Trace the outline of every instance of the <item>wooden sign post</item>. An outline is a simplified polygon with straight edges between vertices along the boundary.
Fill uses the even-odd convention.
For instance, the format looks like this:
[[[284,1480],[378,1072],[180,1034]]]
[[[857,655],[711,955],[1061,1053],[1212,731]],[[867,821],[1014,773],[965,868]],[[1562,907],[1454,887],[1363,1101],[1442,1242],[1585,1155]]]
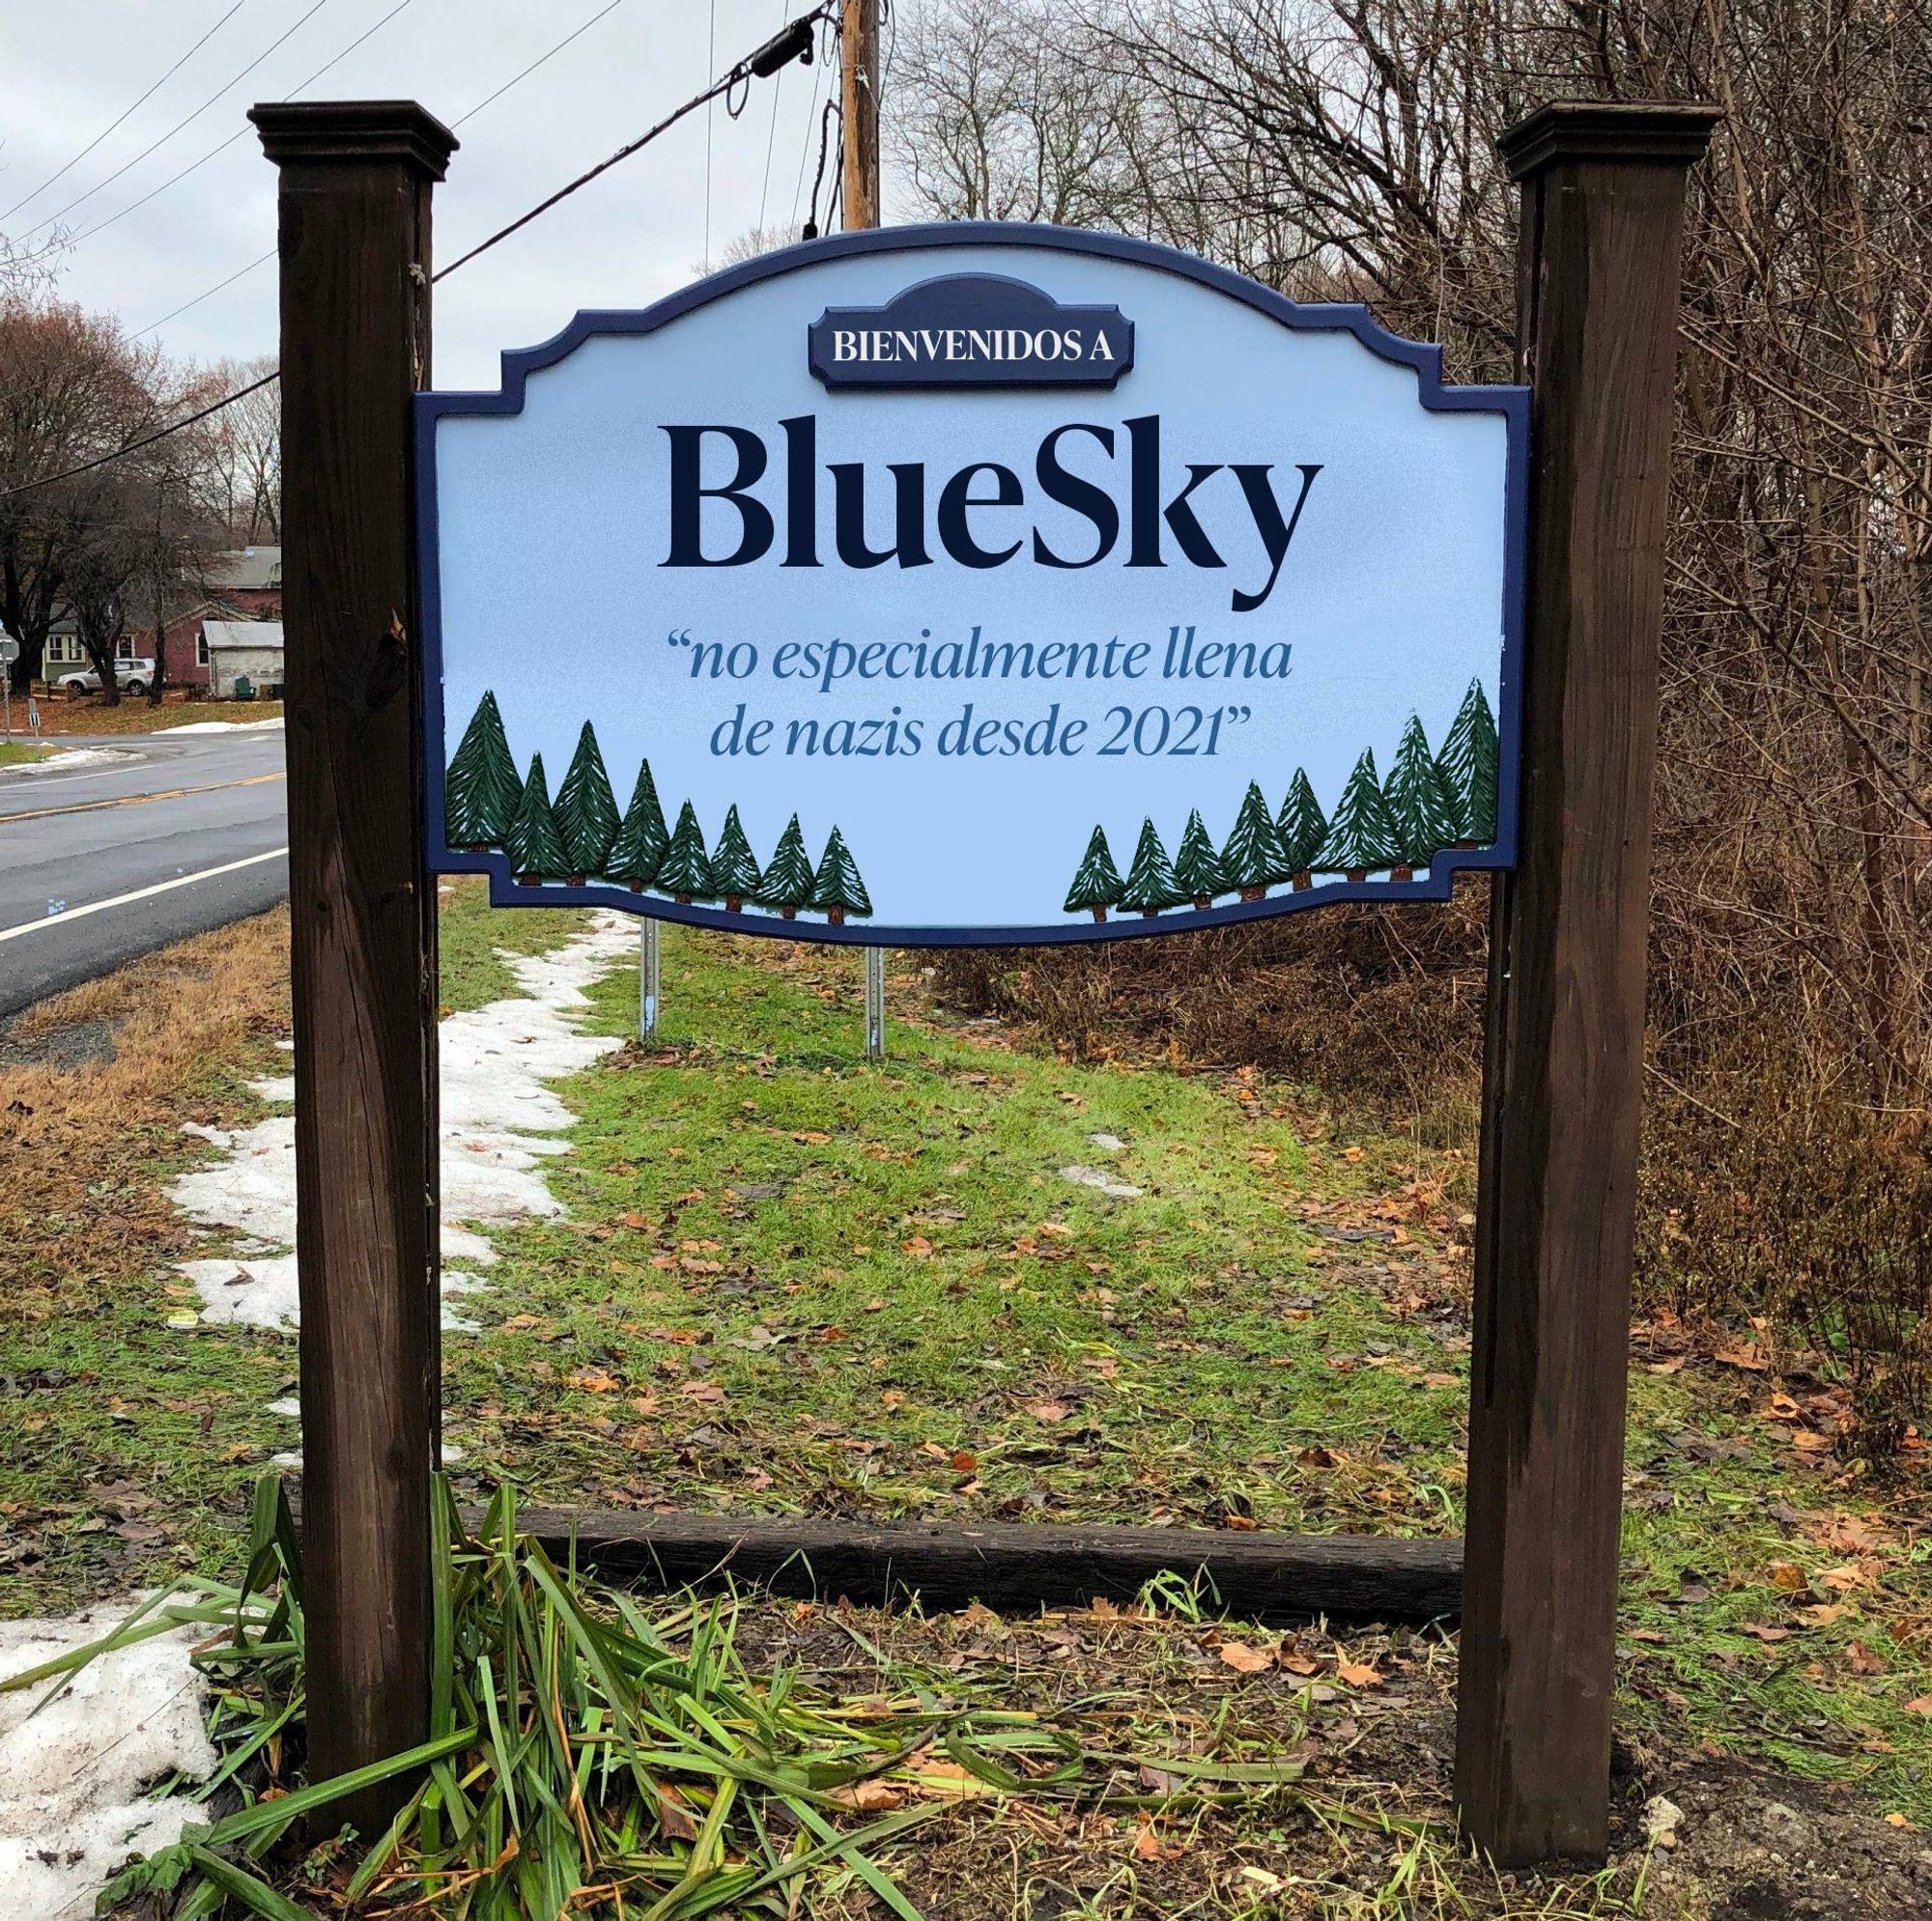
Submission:
[[[455,141],[413,104],[260,106],[253,115],[280,169],[290,778],[311,1766],[317,1779],[413,1745],[427,1727],[429,1479],[439,1429],[436,871],[486,874],[497,905],[601,906],[727,931],[876,947],[1132,939],[1350,901],[1446,899],[1459,871],[1495,875],[1479,1222],[1457,1791],[1469,1833],[1505,1865],[1605,1848],[1657,682],[1684,184],[1715,116],[1694,106],[1555,105],[1504,143],[1523,185],[1520,386],[1445,385],[1438,347],[1393,337],[1359,305],[1306,306],[1200,259],[1125,237],[988,222],[849,233],[738,265],[644,311],[582,314],[542,348],[506,355],[498,393],[428,393],[428,201]],[[568,1524],[592,1558],[870,1583],[1002,1600],[1088,1600],[1166,1568],[1238,1573],[1222,1592],[1266,1615],[1443,1612],[1456,1580],[1456,1543],[1093,1528],[880,1529],[770,1520],[582,1515]],[[581,672],[561,678],[528,654],[529,633],[577,636]],[[343,1811],[371,1833],[406,1789],[396,1782]],[[585,687],[630,690],[587,713]]]
[[[1532,391],[1533,481],[1518,865],[1493,883],[1475,1281],[1475,1313],[1457,1766],[1458,1797],[1468,1831],[1502,1865],[1604,1853],[1606,1834],[1635,1172],[1642,1062],[1652,790],[1686,170],[1703,154],[1716,115],[1699,107],[1590,103],[1548,106],[1512,131],[1502,152],[1523,188],[1520,262],[1519,372]]]
[[[261,104],[250,115],[279,170],[287,740],[295,1065],[309,1776],[318,1781],[420,1743],[428,1727],[430,1482],[440,1420],[437,921],[421,830],[421,695],[412,557],[411,392],[429,379],[429,202],[456,140],[412,102]],[[376,1834],[412,1784],[394,1781],[343,1804],[339,1817]]]

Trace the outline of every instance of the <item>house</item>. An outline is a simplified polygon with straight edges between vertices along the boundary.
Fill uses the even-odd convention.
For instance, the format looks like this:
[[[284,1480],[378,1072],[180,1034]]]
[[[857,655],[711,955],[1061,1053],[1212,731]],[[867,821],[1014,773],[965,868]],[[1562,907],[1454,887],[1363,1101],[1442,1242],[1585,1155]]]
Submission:
[[[216,699],[236,697],[238,684],[244,683],[251,695],[280,697],[283,684],[283,626],[279,620],[202,620],[201,636],[208,686]]]

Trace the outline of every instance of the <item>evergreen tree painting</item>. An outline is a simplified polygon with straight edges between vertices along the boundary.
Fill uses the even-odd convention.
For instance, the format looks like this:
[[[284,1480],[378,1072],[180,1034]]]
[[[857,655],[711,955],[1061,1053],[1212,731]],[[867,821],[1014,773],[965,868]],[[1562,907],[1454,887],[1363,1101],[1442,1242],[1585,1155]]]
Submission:
[[[1305,772],[1297,769],[1276,822],[1277,833],[1281,844],[1283,865],[1297,891],[1312,887],[1312,869],[1329,829]]]
[[[1109,907],[1120,904],[1123,885],[1114,863],[1102,826],[1096,825],[1064,903],[1064,911],[1069,913],[1090,910],[1095,922],[1104,922]]]
[[[712,890],[723,896],[727,912],[741,912],[746,898],[758,899],[762,889],[762,877],[753,851],[741,826],[736,805],[729,808],[716,847],[711,858]]]
[[[1343,873],[1350,881],[1360,882],[1372,871],[1389,870],[1403,863],[1403,849],[1378,782],[1372,749],[1362,752],[1330,819],[1327,834],[1314,863],[1321,871]]]
[[[591,722],[583,723],[576,750],[556,798],[554,814],[563,842],[570,884],[581,887],[586,876],[602,874],[619,831],[620,819]]]
[[[819,862],[810,905],[825,911],[831,924],[842,924],[847,914],[867,918],[873,911],[864,881],[838,829],[835,825]]]
[[[546,878],[561,878],[566,870],[566,857],[550,798],[541,754],[532,756],[529,774],[523,788],[515,816],[503,842],[519,885],[537,886]]]
[[[1384,791],[1407,869],[1428,866],[1439,850],[1452,844],[1458,836],[1460,817],[1457,804],[1432,753],[1418,717],[1411,715],[1405,728]],[[1409,878],[1401,865],[1392,872],[1395,880]]]
[[[1147,917],[1156,916],[1163,908],[1179,904],[1185,896],[1178,890],[1173,867],[1151,819],[1145,819],[1134,858],[1119,903]]]
[[[485,692],[447,769],[445,779],[445,836],[449,847],[472,850],[503,846],[523,790],[507,742],[494,692]]]
[[[1226,886],[1238,890],[1242,901],[1264,899],[1268,887],[1289,880],[1293,870],[1287,860],[1280,833],[1258,785],[1250,782],[1220,858]]]
[[[1207,910],[1216,894],[1230,890],[1216,850],[1197,808],[1190,812],[1174,863],[1174,878],[1180,895],[1191,899],[1197,910]]]
[[[798,815],[793,813],[762,875],[761,887],[753,897],[763,906],[777,909],[784,919],[794,919],[799,909],[811,906],[815,888],[815,876],[806,847]]]
[[[1489,845],[1496,836],[1499,748],[1496,726],[1480,682],[1473,679],[1443,744],[1437,764],[1454,803],[1458,844],[1467,846]]]
[[[716,888],[700,827],[692,803],[684,803],[655,880],[660,890],[669,892],[679,904],[689,904],[695,899],[714,898]]]
[[[647,759],[641,763],[633,795],[605,863],[605,870],[611,878],[625,882],[633,891],[640,890],[655,879],[668,850],[669,837]]]

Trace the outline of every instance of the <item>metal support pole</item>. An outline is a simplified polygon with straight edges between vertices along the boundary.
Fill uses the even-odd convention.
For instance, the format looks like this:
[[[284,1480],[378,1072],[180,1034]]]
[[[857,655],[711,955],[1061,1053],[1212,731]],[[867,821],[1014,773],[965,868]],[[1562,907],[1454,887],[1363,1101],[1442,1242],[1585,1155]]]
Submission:
[[[645,918],[639,922],[639,1032],[640,1038],[648,1040],[656,1037],[660,1014],[660,924],[653,918]]]
[[[867,947],[865,951],[866,973],[866,1053],[867,1060],[876,1061],[885,1059],[885,952],[881,947]]]

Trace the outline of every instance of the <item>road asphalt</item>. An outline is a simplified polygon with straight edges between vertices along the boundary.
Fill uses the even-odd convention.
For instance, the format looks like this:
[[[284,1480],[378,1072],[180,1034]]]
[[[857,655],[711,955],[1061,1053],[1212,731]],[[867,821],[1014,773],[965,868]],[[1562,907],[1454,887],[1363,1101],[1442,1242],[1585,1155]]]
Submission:
[[[0,769],[0,1018],[163,946],[267,909],[286,896],[288,884],[283,733],[278,729],[64,739],[43,766]]]

